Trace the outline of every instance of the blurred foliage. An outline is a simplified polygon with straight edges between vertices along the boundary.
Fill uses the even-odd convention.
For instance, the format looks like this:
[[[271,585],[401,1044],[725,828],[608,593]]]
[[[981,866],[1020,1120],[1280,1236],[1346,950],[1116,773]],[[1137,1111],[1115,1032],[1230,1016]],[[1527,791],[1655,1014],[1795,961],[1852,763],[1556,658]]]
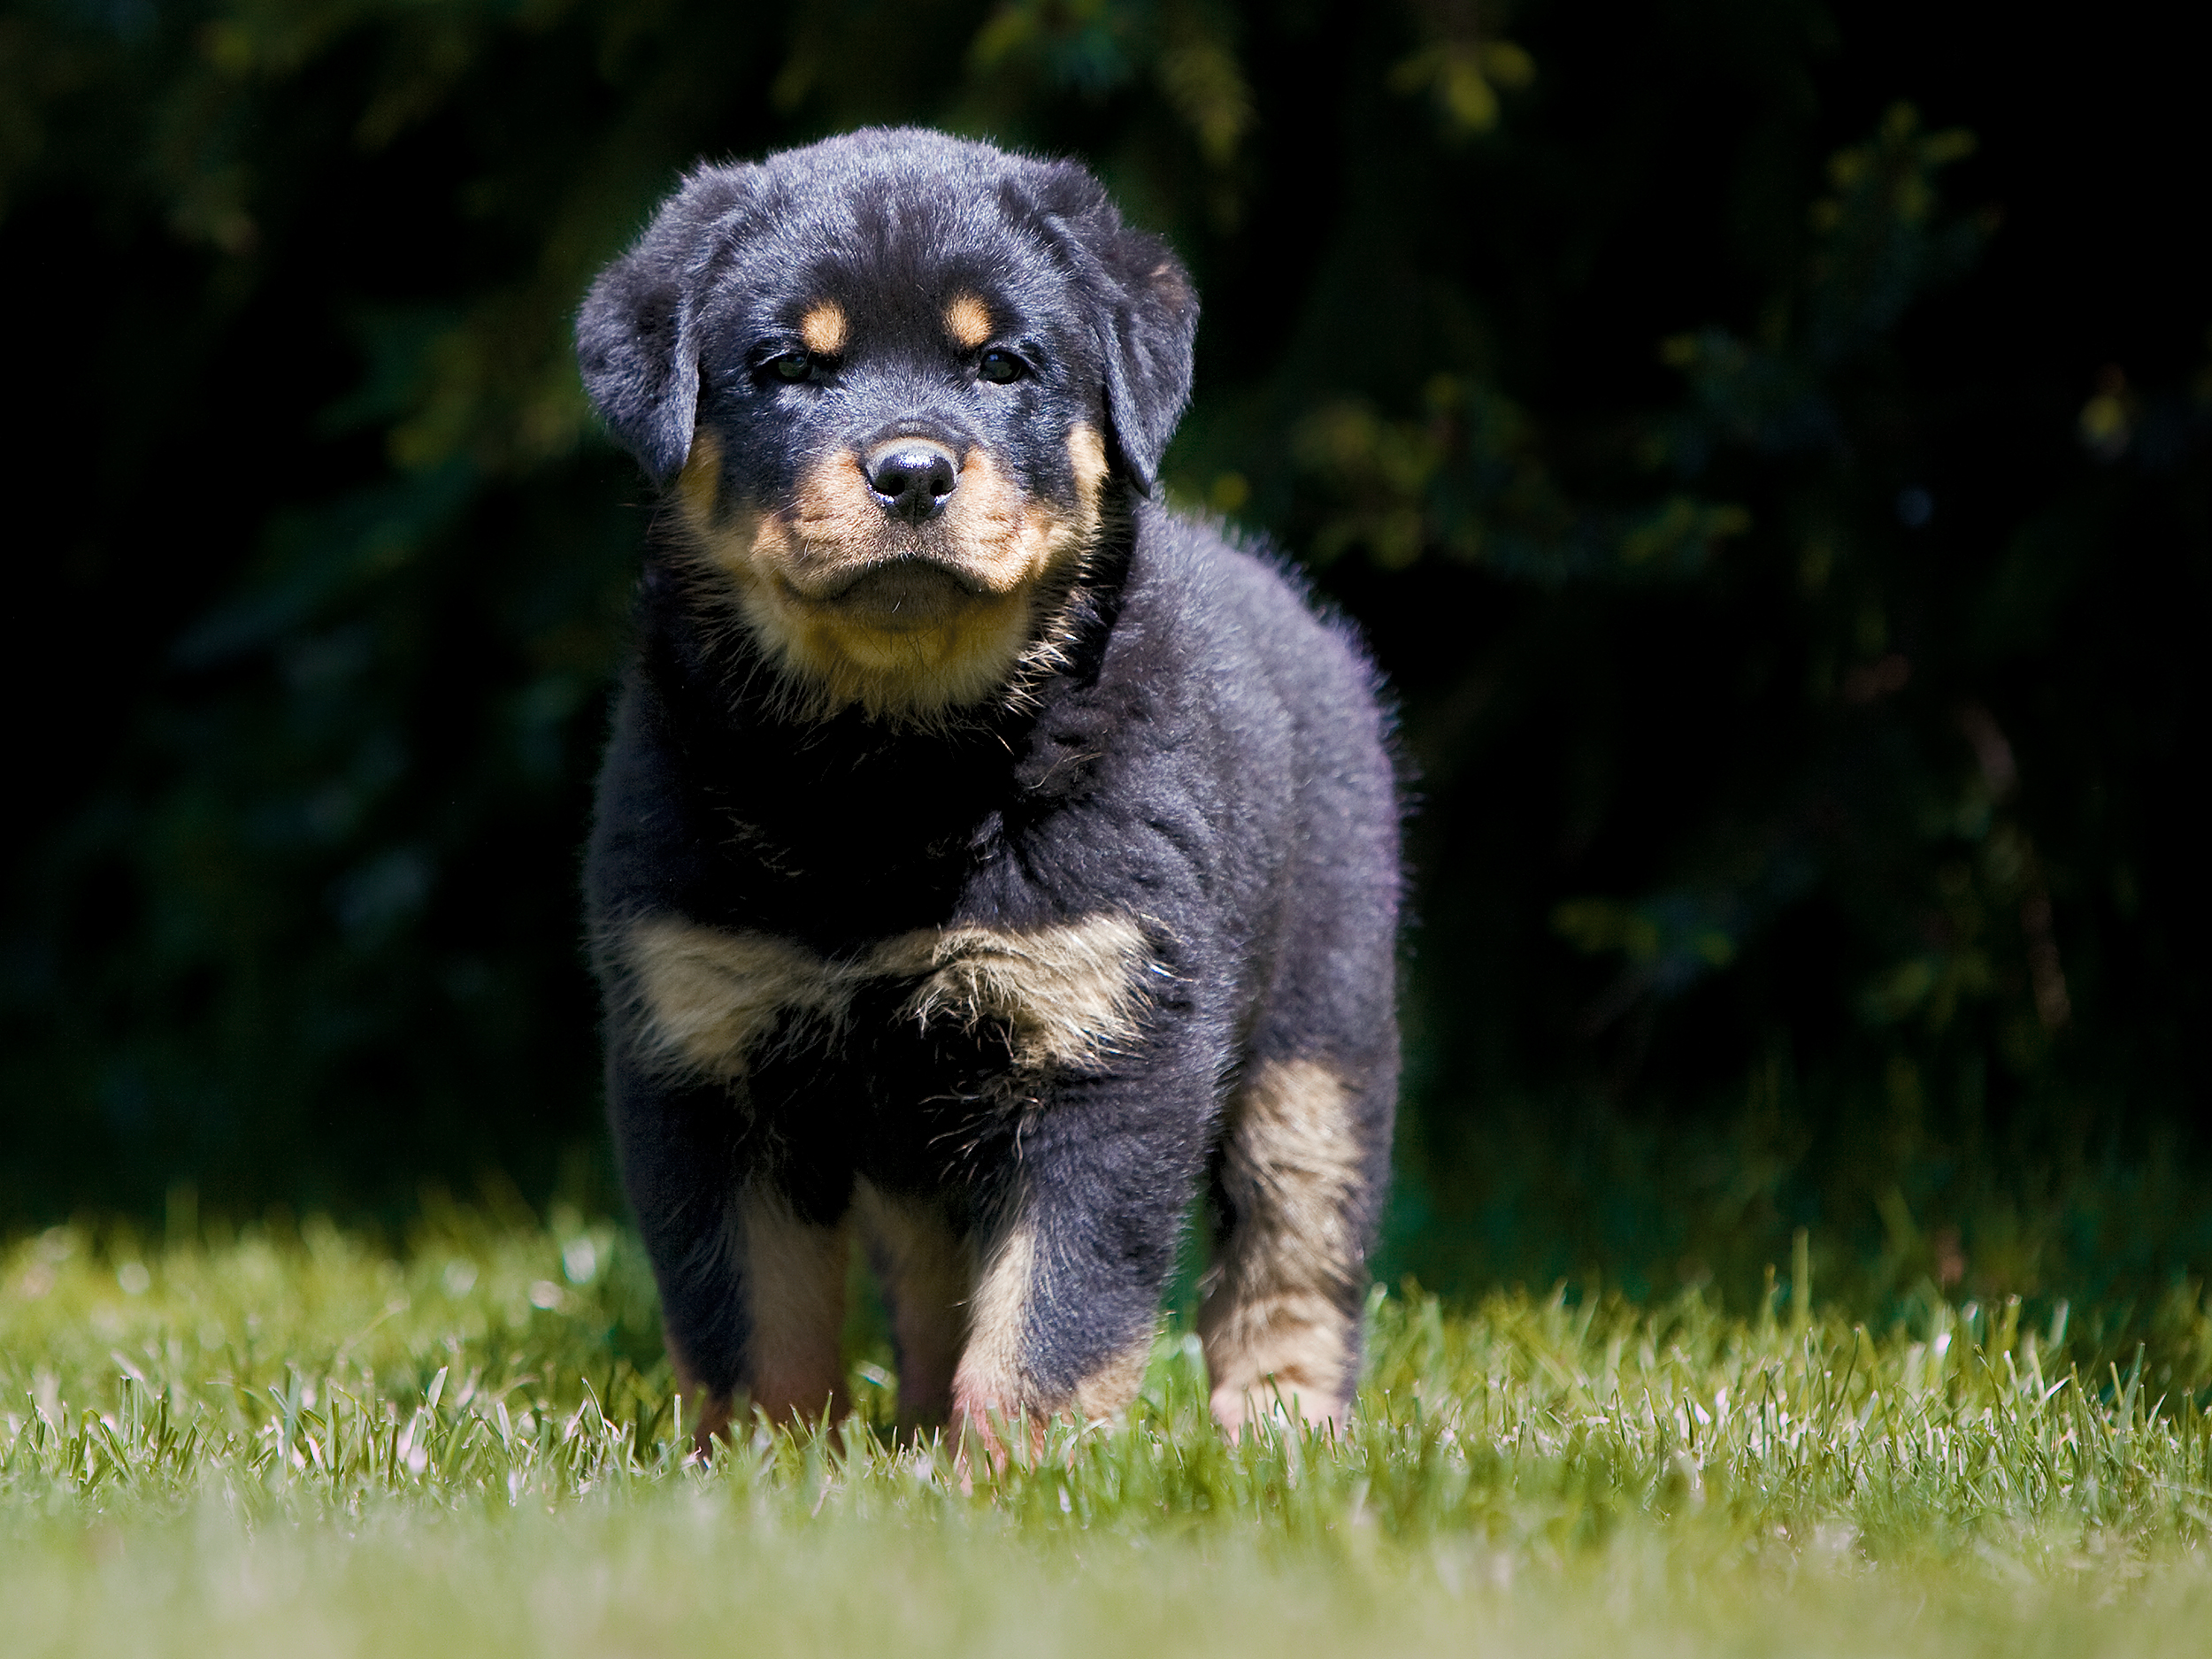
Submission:
[[[572,307],[686,165],[879,120],[921,120],[1089,159],[1137,219],[1173,236],[1207,296],[1197,403],[1166,468],[1177,500],[1278,537],[1367,628],[1404,696],[1406,744],[1422,775],[1409,1113],[1392,1258],[1442,1283],[1590,1270],[1743,1290],[1802,1225],[1877,1296],[1931,1279],[1998,1295],[2105,1275],[2140,1284],[2212,1257],[2193,1116],[2207,1088],[2208,880],[2186,788],[2205,727],[2212,277],[2167,198],[2202,181],[2208,120],[2183,82],[2200,52],[2149,7],[2013,39],[1884,6],[1333,4],[1130,0],[735,7],[598,0],[19,0],[0,21],[0,258],[33,430],[16,446],[20,495],[68,509],[16,548],[26,803],[11,816],[0,987],[0,1212],[149,1206],[181,1174],[219,1205],[403,1203],[419,1179],[503,1170],[529,1191],[592,1188],[598,1072],[574,870],[647,497],[588,419],[569,357]]]

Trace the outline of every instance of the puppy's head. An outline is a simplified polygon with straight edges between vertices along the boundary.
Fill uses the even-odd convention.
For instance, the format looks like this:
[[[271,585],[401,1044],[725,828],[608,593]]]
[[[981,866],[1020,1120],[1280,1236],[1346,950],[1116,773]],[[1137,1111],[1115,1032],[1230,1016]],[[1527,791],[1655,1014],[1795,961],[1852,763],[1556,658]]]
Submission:
[[[1075,165],[1035,161],[929,132],[865,131],[743,166],[700,168],[664,206],[636,247],[600,277],[579,317],[580,357],[588,389],[614,433],[672,497],[678,549],[700,601],[734,616],[803,707],[823,714],[858,703],[873,716],[926,723],[1002,695],[1053,657],[1055,634],[1092,549],[1125,489],[1147,491],[1188,391],[1196,303],[1187,278],[1164,242],[1126,227],[1096,181]]]

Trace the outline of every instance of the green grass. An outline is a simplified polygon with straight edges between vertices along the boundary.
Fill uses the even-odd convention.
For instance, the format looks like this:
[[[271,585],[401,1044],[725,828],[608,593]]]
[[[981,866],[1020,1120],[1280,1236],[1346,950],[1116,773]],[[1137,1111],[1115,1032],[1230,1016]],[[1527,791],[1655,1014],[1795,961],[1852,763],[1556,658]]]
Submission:
[[[0,1652],[997,1653],[1997,1654],[2200,1653],[2212,1641],[2212,1431],[2199,1404],[2212,1380],[2212,1317],[2188,1288],[2122,1342],[2062,1312],[2022,1329],[2018,1305],[1955,1307],[1928,1293],[1901,1324],[1870,1331],[1790,1291],[1736,1318],[1690,1296],[1655,1307],[1502,1294],[1455,1312],[1416,1293],[1379,1299],[1358,1420],[1340,1442],[1286,1433],[1228,1446],[1209,1426],[1192,1343],[1164,1338],[1132,1423],[1113,1432],[1057,1432],[1041,1457],[962,1487],[945,1455],[890,1442],[887,1357],[864,1329],[855,1333],[856,1422],[811,1436],[760,1431],[705,1468],[680,1457],[642,1262],[626,1233],[558,1213],[549,1225],[442,1210],[395,1251],[323,1224],[152,1246],[64,1229],[22,1240],[0,1257]]]

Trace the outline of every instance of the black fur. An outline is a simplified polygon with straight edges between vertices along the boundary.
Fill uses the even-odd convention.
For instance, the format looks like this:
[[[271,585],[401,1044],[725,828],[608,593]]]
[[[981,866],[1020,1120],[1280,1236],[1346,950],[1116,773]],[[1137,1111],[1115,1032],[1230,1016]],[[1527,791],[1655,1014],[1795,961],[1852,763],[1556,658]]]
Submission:
[[[665,487],[707,433],[716,439],[719,501],[776,509],[821,456],[889,432],[926,431],[1015,479],[1024,499],[1066,509],[1080,496],[1068,434],[1087,422],[1108,440],[1094,533],[1056,611],[1065,647],[1018,687],[919,720],[795,701],[781,667],[710,590],[672,529],[649,549],[638,608],[639,641],[602,780],[586,884],[607,1002],[610,1109],[627,1187],[660,1281],[670,1345],[684,1373],[715,1395],[745,1390],[761,1366],[731,1214],[741,1185],[778,1192],[802,1224],[835,1225],[853,1201],[856,1178],[927,1203],[987,1242],[1019,1178],[1039,1242],[1014,1390],[995,1406],[1056,1409],[1151,1328],[1189,1201],[1218,1175],[1225,1102],[1270,1063],[1316,1062],[1345,1084],[1341,1133],[1356,1175],[1337,1197],[1345,1236],[1363,1253],[1384,1187],[1397,1069],[1394,994],[1399,818],[1374,673],[1342,626],[1318,617],[1277,567],[1145,500],[1188,390],[1195,297],[1164,243],[1127,227],[1087,173],[929,134],[873,131],[689,178],[632,251],[595,285],[578,324],[585,383],[614,434]],[[917,1018],[912,975],[862,976],[836,1018],[794,1006],[751,1048],[742,1084],[688,1073],[652,1054],[626,930],[651,917],[792,942],[823,962],[856,964],[888,938],[968,926],[1018,932],[1100,916],[1128,918],[1143,931],[1136,1032],[1078,1063],[1021,1067],[1002,1023]],[[983,385],[944,339],[941,309],[954,291],[979,294],[1027,365],[1012,385]],[[804,349],[799,318],[822,298],[841,309],[849,338],[795,384],[773,366]],[[1349,1321],[1363,1284],[1328,1292]]]

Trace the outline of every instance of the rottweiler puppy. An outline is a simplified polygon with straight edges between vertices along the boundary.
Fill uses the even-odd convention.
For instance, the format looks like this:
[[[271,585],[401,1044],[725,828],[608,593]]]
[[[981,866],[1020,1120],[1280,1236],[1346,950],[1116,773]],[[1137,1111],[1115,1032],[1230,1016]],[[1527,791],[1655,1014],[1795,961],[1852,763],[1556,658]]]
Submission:
[[[587,862],[588,924],[604,997],[610,1112],[626,1188],[657,1275],[670,1351],[703,1441],[747,1403],[778,1419],[843,1408],[839,1340],[852,1233],[864,1240],[893,1312],[901,1422],[993,1434],[992,1423],[1113,1416],[1135,1395],[1194,1195],[1210,1194],[1216,1245],[1200,1318],[1217,1416],[1233,1430],[1255,1409],[1338,1419],[1355,1388],[1367,1252],[1385,1185],[1397,1078],[1394,960],[1400,891],[1398,802],[1375,672],[1343,625],[1318,615],[1280,567],[1154,503],[1156,467],[1188,394],[1196,298],[1165,244],[1128,226],[1086,171],[918,130],[872,130],[689,176],[581,308],[579,358],[591,399],[662,492]]]

